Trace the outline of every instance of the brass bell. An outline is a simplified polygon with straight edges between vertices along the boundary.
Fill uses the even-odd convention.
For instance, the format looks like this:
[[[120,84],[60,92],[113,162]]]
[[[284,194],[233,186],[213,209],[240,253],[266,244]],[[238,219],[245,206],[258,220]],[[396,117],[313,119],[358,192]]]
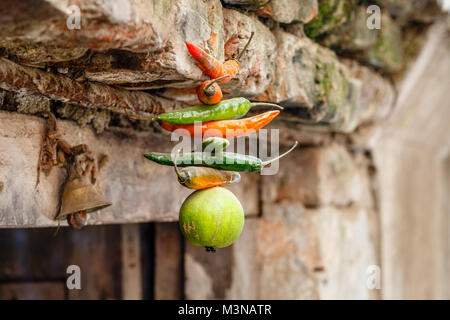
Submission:
[[[57,219],[65,218],[68,215],[82,211],[89,213],[105,208],[112,204],[106,200],[101,190],[90,182],[87,178],[83,177],[81,178],[76,178],[67,182],[64,188],[64,192],[63,192],[61,209]]]

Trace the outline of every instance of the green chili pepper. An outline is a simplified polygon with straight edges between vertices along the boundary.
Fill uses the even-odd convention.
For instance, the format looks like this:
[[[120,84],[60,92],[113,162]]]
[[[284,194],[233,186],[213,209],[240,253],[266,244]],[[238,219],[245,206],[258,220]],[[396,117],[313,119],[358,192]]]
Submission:
[[[241,97],[222,101],[213,105],[199,105],[161,114],[156,117],[159,120],[176,124],[192,124],[197,121],[205,122],[217,120],[228,120],[240,118],[247,114],[250,108],[254,106],[273,106],[282,109],[283,108],[275,104],[258,102],[252,103],[246,99]]]
[[[227,139],[218,137],[211,137],[204,139],[202,142],[202,151],[204,151],[207,147],[210,151],[211,149],[213,150],[217,149],[220,150],[225,149],[229,146],[230,142]]]
[[[262,168],[283,157],[293,150],[297,146],[298,142],[294,142],[296,143],[285,153],[273,159],[267,161],[263,161],[256,157],[245,155],[227,152],[216,154],[211,154],[199,152],[185,153],[177,157],[177,167],[198,166],[202,166],[229,171],[250,172],[259,172]],[[146,158],[162,165],[174,166],[174,162],[171,153],[153,153],[143,154]]]

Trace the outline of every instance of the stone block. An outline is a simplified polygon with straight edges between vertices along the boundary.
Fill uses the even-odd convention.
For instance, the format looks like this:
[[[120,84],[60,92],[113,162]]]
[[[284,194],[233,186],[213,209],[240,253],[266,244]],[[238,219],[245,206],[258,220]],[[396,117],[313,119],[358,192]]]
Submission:
[[[272,0],[223,0],[224,3],[228,5],[240,7],[247,10],[255,10],[263,6]]]
[[[289,158],[280,160],[280,169],[276,176],[262,176],[262,198],[264,203],[298,202],[308,207],[314,207],[326,205],[347,206],[353,203],[358,203],[366,207],[373,207],[373,202],[370,189],[370,181],[366,167],[355,162],[350,153],[342,145],[333,144],[328,146],[300,148],[293,151]],[[270,214],[270,212],[263,212],[263,214]]]
[[[194,246],[186,242],[185,253],[185,294],[186,298],[195,300],[200,299],[225,299],[225,294],[231,284],[232,259],[231,255],[232,251],[231,247],[216,249],[216,252],[206,252],[206,248]]]
[[[341,61],[347,68],[354,85],[355,91],[354,110],[348,124],[349,128],[354,128],[363,124],[376,123],[387,118],[393,108],[396,97],[396,92],[392,83],[378,73],[367,67],[362,65],[351,59],[341,59]]]
[[[373,211],[356,207],[344,208],[323,207],[316,209],[306,209],[298,203],[281,203],[264,205],[264,210],[271,212],[270,216],[264,216],[259,219],[247,219],[243,233],[233,246],[231,285],[226,298],[235,299],[367,299],[379,298],[379,292],[367,288],[368,267],[380,264],[377,257],[376,218]]]
[[[348,21],[328,35],[321,42],[324,46],[330,47],[336,50],[348,52],[357,52],[365,50],[371,47],[376,43],[377,37],[377,31],[367,28],[367,20],[369,16],[367,13],[367,6],[358,6],[349,16]]]
[[[355,207],[335,209],[331,207],[321,208],[315,217],[317,233],[319,239],[320,255],[323,269],[316,273],[318,284],[319,295],[321,299],[380,299],[381,278],[382,273],[375,274],[374,270],[381,267],[377,252],[378,248],[377,231],[377,219],[376,214],[373,210]],[[377,285],[377,280],[380,285],[378,289],[371,285]],[[379,279],[368,278],[372,276]]]
[[[308,36],[314,39],[319,38],[331,33],[336,29],[348,21],[357,3],[355,0],[319,0],[318,3],[319,10],[317,16],[307,24],[305,26],[305,31]]]
[[[159,0],[138,2],[126,0],[112,2],[106,1],[83,0],[76,2],[80,12],[81,24],[79,29],[69,29],[66,24],[71,18],[73,7],[68,2],[48,1],[25,1],[9,10],[7,3],[0,8],[0,15],[3,10],[8,10],[8,18],[1,21],[0,35],[2,39],[0,46],[5,47],[10,54],[17,55],[19,60],[27,64],[38,65],[61,63],[83,57],[87,49],[102,51],[119,50],[126,52],[113,52],[108,54],[116,61],[113,67],[106,71],[98,71],[92,70],[86,73],[86,77],[91,80],[134,88],[153,87],[157,87],[169,81],[175,86],[185,86],[203,78],[202,73],[187,52],[184,41],[189,41],[206,48],[212,33],[217,35],[217,58],[223,59],[223,43],[224,38],[222,8],[220,1],[180,0],[166,1]]]
[[[351,11],[346,22],[333,30],[333,32],[323,36],[320,40],[321,44],[343,53],[351,54],[358,60],[388,72],[398,72],[402,64],[403,56],[402,48],[403,44],[401,25],[396,21],[392,19],[387,11],[383,10],[381,12],[380,29],[369,29],[366,25],[369,15],[367,12],[367,6],[358,6]]]
[[[318,4],[317,0],[271,0],[269,3],[256,12],[260,15],[269,17],[276,21],[281,23],[288,24],[295,22],[307,23],[313,19],[317,15],[318,9]]]
[[[274,36],[270,30],[256,18],[248,16],[235,10],[227,9],[223,9],[223,13],[226,43],[225,44],[225,59],[229,59],[236,58],[243,48],[250,36],[251,32],[254,32],[254,36],[248,48],[239,61],[240,68],[238,74],[230,81],[222,86],[224,91],[229,95],[236,96],[255,96],[263,93],[269,86],[274,79],[276,52],[277,45]]]
[[[349,95],[350,87],[348,71],[339,61],[333,52],[316,44],[306,37],[301,38],[277,29],[274,33],[278,43],[276,66],[276,72],[274,80],[266,92],[256,99],[278,102],[285,106],[290,107],[290,111],[306,121],[319,122],[326,124],[335,123],[337,128],[348,115],[350,107]]]
[[[367,53],[362,59],[373,66],[388,72],[395,72],[400,70],[403,60],[402,31],[400,26],[387,14],[383,14],[381,18],[381,29],[377,30],[377,39],[374,45],[369,50]]]

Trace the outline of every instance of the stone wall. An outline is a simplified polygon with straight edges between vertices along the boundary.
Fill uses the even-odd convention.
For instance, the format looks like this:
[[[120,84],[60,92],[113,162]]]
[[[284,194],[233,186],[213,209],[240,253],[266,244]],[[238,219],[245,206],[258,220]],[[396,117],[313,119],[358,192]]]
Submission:
[[[391,183],[389,173],[380,169],[389,159],[379,137],[403,87],[405,70],[409,70],[427,36],[426,30],[442,15],[435,1],[372,1],[381,7],[381,30],[369,30],[366,25],[368,1],[342,0],[287,0],[255,1],[207,0],[101,1],[96,0],[60,1],[24,1],[12,5],[7,1],[0,4],[0,176],[0,227],[33,227],[54,226],[63,172],[57,168],[48,176],[42,176],[39,188],[35,190],[36,168],[45,120],[41,113],[50,110],[56,115],[64,138],[74,144],[85,142],[99,155],[108,154],[110,163],[100,175],[107,197],[114,200],[114,206],[93,215],[90,224],[176,221],[179,206],[189,192],[177,184],[171,169],[152,166],[140,156],[145,150],[169,151],[168,137],[148,121],[129,120],[124,114],[126,108],[139,115],[148,116],[197,103],[192,88],[206,79],[187,53],[183,41],[189,41],[214,53],[221,60],[234,58],[254,31],[255,37],[241,60],[238,76],[223,86],[225,97],[244,96],[253,100],[277,102],[286,109],[269,127],[279,128],[282,145],[287,146],[294,140],[300,140],[300,147],[280,162],[280,172],[273,176],[245,175],[241,183],[231,188],[244,205],[247,217],[243,234],[234,245],[211,254],[181,241],[175,224],[158,223],[156,229],[155,298],[222,299],[367,299],[440,296],[431,294],[439,280],[445,280],[443,262],[436,262],[436,282],[424,284],[424,291],[395,287],[395,272],[408,258],[392,257],[401,247],[393,234],[400,228],[388,215],[385,187]],[[382,266],[384,290],[372,290],[367,284],[369,266]],[[73,3],[81,9],[81,27],[71,30],[66,26]]]

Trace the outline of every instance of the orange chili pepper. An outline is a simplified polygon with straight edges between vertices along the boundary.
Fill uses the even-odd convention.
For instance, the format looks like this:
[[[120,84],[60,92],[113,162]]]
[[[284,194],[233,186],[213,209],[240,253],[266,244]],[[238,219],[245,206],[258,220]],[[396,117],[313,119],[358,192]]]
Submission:
[[[173,161],[174,163],[174,168],[177,175],[179,183],[184,186],[188,188],[197,190],[221,186],[228,184],[237,183],[241,180],[241,176],[238,172],[217,170],[217,169],[205,167],[199,167],[191,166],[179,169],[177,166],[177,161],[178,155],[180,150],[178,150]]]
[[[185,43],[189,52],[196,62],[199,67],[203,72],[209,76],[214,79],[228,75],[230,76],[219,81],[221,83],[225,83],[231,80],[237,73],[239,69],[239,65],[238,61],[246,50],[252,39],[255,32],[252,32],[250,37],[247,43],[244,48],[239,55],[237,59],[228,60],[224,64],[203,50],[192,44],[186,41]]]
[[[229,75],[225,75],[225,76],[212,80],[208,80],[203,82],[197,89],[197,96],[200,101],[205,104],[211,105],[220,102],[223,96],[222,91],[220,87],[217,83],[219,81],[225,78],[229,77]]]
[[[258,130],[266,125],[276,117],[281,111],[276,110],[274,111],[269,111],[252,117],[235,120],[221,120],[205,122],[198,125],[199,129],[195,130],[195,124],[177,124],[161,121],[161,127],[166,130],[172,132],[178,129],[185,129],[178,132],[179,134],[194,137],[201,137],[205,138],[210,137],[221,137],[229,139],[231,138],[248,135]]]

